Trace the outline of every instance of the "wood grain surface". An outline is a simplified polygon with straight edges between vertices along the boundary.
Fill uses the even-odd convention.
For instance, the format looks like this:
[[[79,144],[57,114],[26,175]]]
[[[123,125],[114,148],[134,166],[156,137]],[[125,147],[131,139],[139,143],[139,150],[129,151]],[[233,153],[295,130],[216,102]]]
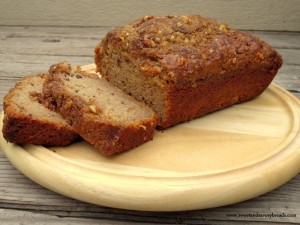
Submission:
[[[125,24],[136,18],[142,17],[146,15],[159,15],[198,14],[217,19],[234,27],[239,29],[280,31],[284,30],[289,31],[300,31],[300,5],[298,0],[218,0],[154,0],[150,1],[130,0],[123,1],[123,0],[98,1],[90,0],[81,1],[67,0],[63,1],[43,0],[38,1],[30,0],[23,2],[16,0],[0,0],[0,25],[66,26],[117,26]]]
[[[0,135],[0,145],[7,159],[23,174],[44,187],[53,191],[82,201],[104,206],[142,211],[179,211],[212,208],[231,204],[247,200],[270,191],[284,184],[300,172],[300,101],[288,92],[277,85],[271,84],[263,94],[254,100],[230,107],[203,117],[167,129],[163,131],[155,131],[153,140],[127,152],[110,157],[104,157],[91,145],[85,141],[78,141],[64,147],[47,147],[32,145],[17,145],[7,142]],[[95,65],[85,67],[91,72],[95,72]],[[3,113],[0,117],[0,130],[2,130]]]
[[[149,212],[129,210],[123,210],[93,205],[68,198],[43,188],[27,178],[12,166],[1,151],[0,154],[0,219],[5,224],[141,224],[246,224],[300,224],[300,176],[298,175],[283,186],[273,191],[250,200],[228,206],[210,209],[178,212]],[[68,27],[12,26],[0,26],[0,97],[2,98],[21,76],[47,71],[49,65],[65,60],[82,65],[93,64],[93,48],[111,27]],[[283,55],[284,64],[274,81],[289,91],[300,99],[300,34],[288,32],[251,32],[267,41]]]

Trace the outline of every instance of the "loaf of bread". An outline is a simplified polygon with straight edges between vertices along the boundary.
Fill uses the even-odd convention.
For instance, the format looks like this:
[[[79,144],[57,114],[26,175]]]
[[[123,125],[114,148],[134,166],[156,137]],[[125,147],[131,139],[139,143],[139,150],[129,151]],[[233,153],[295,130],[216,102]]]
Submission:
[[[152,139],[158,118],[154,111],[143,103],[139,102],[119,89],[113,86],[105,80],[98,77],[98,75],[84,72],[77,66],[65,62],[51,66],[49,72],[49,77],[45,83],[43,91],[44,99],[48,102],[50,106],[55,106],[55,110],[61,114],[74,128],[77,133],[83,138],[93,145],[104,155],[111,155],[131,149]]]
[[[43,84],[48,74],[38,74],[40,75],[27,76],[21,79],[8,93],[4,98],[3,107],[4,107],[3,134],[4,138],[9,142],[21,144],[31,144],[53,146],[63,146],[69,144],[78,136],[72,127],[68,125],[66,121],[57,113],[50,110],[42,105],[39,100],[42,92]]]
[[[225,24],[199,16],[146,16],[126,26],[114,29],[108,33],[95,49],[95,62],[98,72],[113,84],[139,100],[144,102],[155,110],[160,117],[159,128],[165,128],[181,122],[186,121],[229,106],[252,99],[261,94],[266,89],[273,79],[282,63],[282,57],[265,42],[251,35],[232,29]]]

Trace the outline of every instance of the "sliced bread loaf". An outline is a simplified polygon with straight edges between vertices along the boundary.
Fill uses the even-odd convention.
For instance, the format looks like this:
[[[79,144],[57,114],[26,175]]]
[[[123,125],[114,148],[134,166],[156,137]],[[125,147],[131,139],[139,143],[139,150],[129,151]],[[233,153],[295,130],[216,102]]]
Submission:
[[[104,155],[111,155],[131,149],[139,145],[152,139],[154,130],[158,120],[154,111],[144,104],[137,101],[105,80],[100,78],[95,74],[91,74],[81,71],[79,67],[65,62],[51,66],[49,70],[49,78],[45,83],[43,92],[46,100],[51,105],[56,105],[56,111],[60,113],[74,128],[78,134],[97,148]]]
[[[261,94],[271,82],[282,64],[282,59],[278,52],[265,42],[249,34],[231,28],[217,21],[199,16],[146,16],[127,25],[111,30],[100,42],[95,49],[95,63],[102,76],[113,84],[139,100],[143,101],[155,110],[161,119],[158,125],[162,129],[206,114],[239,103],[252,99]]]
[[[74,131],[72,127],[67,124],[67,123],[59,114],[48,109],[38,102],[41,94],[44,82],[48,74],[38,74],[40,75],[27,76],[23,78],[15,85],[4,98],[3,104],[4,108],[3,135],[5,139],[9,142],[21,144],[32,144],[52,146],[63,146],[68,144],[74,140],[78,136]]]

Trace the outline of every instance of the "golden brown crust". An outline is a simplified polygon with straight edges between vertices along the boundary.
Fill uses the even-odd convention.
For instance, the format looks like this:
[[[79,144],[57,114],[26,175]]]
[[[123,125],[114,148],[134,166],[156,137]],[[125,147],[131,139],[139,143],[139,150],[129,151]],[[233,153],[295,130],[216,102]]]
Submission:
[[[9,92],[4,98],[3,107],[4,105],[3,135],[6,140],[13,143],[24,144],[32,144],[52,146],[63,146],[72,142],[78,135],[74,132],[73,128],[64,121],[59,114],[53,112],[46,108],[40,103],[38,98],[42,90],[43,82],[46,78],[48,74],[38,74],[40,75],[27,76],[21,79]]]
[[[146,83],[153,79],[153,87],[160,87],[160,92],[166,95],[164,106],[160,106],[158,110],[154,108],[159,104],[149,104],[162,116],[160,125],[162,128],[203,115],[203,113],[193,113],[186,112],[186,108],[178,109],[178,104],[182,103],[193,106],[193,112],[205,111],[207,113],[239,102],[248,100],[260,94],[270,83],[282,64],[282,57],[265,42],[253,36],[231,28],[226,25],[211,19],[207,19],[200,16],[147,16],[123,27],[110,31],[95,49],[95,61],[98,71],[107,79],[120,88],[125,87],[131,87],[135,85],[123,85],[134,79],[127,77],[120,83],[120,68],[124,70],[126,62],[132,69],[136,80],[144,79]],[[222,96],[223,102],[217,101],[211,104],[219,104],[219,107],[209,107],[211,101],[208,99],[204,100],[203,95],[219,95],[225,92],[223,85],[224,81],[229,79],[234,76],[236,80],[232,87],[226,86],[228,92],[234,88],[235,96],[229,95]],[[257,83],[258,87],[252,85],[248,87],[245,80],[244,87],[248,92],[243,91],[243,94],[239,94],[240,89],[235,91],[235,84],[239,84],[240,75],[247,76],[243,80],[257,79],[251,83]],[[202,87],[211,82],[211,90],[217,89],[220,91],[204,92]],[[190,94],[200,97],[206,106],[201,106],[194,101],[201,101]],[[142,94],[129,88],[128,92],[132,93],[137,98]],[[182,99],[178,100],[174,97],[179,95],[178,90]],[[140,100],[149,98],[149,96],[143,96]],[[167,109],[163,113],[161,108]],[[240,99],[235,102],[233,98]]]
[[[116,153],[125,151],[133,148],[152,139],[157,119],[155,114],[149,107],[150,113],[142,119],[125,121],[124,122],[114,115],[110,118],[107,102],[104,102],[104,98],[109,97],[112,105],[116,104],[116,108],[112,108],[111,111],[122,110],[117,106],[121,106],[122,102],[129,98],[135,102],[135,100],[111,85],[107,81],[100,79],[97,75],[85,73],[76,69],[72,71],[72,68],[77,68],[67,63],[60,63],[52,66],[49,71],[50,76],[44,86],[44,95],[51,104],[55,101],[56,109],[74,128],[83,138],[93,145],[104,155],[112,155]],[[146,105],[140,103],[131,103],[139,110],[145,110]],[[89,89],[88,88],[91,83],[96,85]],[[115,104],[113,101],[121,102]],[[126,117],[125,112],[122,117]],[[80,80],[79,84],[76,79]]]

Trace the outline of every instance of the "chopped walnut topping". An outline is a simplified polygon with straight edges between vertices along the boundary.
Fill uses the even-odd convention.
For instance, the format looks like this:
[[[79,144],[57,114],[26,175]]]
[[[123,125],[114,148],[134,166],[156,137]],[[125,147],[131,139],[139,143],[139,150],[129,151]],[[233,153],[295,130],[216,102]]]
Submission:
[[[156,65],[154,65],[150,62],[144,62],[144,64],[143,62],[141,66],[140,64],[140,70],[144,72],[146,72],[150,74],[157,74],[162,72],[162,68],[160,66]]]
[[[220,24],[219,30],[225,33],[229,30],[227,29],[226,25],[222,24],[221,26]]]
[[[160,39],[161,40],[159,37],[155,37],[154,40],[156,43],[160,43]]]
[[[91,112],[96,113],[97,111],[96,110],[96,106],[94,105],[89,105],[89,108]]]
[[[184,58],[179,58],[177,61],[177,65],[180,66],[184,65],[185,64],[187,60]]]
[[[191,23],[191,19],[189,18],[187,17],[189,16],[182,16],[181,18],[183,23],[186,24],[187,24]]]
[[[163,41],[161,44],[161,46],[167,46],[168,44],[168,42],[167,41]]]
[[[193,38],[191,38],[190,41],[191,44],[195,44],[196,42],[197,41]]]
[[[264,57],[263,53],[259,52],[257,54],[256,52],[256,57],[260,59],[264,59]]]
[[[102,109],[97,106],[93,104],[92,104],[88,106],[90,111],[91,111],[91,112],[96,114],[97,113],[101,113],[102,111]]]
[[[119,38],[118,36],[119,40],[121,40],[123,43],[125,39],[123,36],[119,36]]]
[[[143,43],[146,47],[150,47],[155,48],[157,45],[155,41],[147,38],[145,38],[143,39]]]
[[[73,101],[72,100],[68,100],[64,105],[63,108],[66,109],[70,109],[72,106],[73,105]]]
[[[145,21],[149,20],[153,18],[153,16],[150,16],[146,15],[145,17],[144,15],[143,21]]]
[[[173,35],[170,36],[170,41],[173,42],[175,42],[176,37]]]
[[[157,46],[155,42],[152,40],[150,41],[150,45],[153,49],[154,48]]]
[[[147,47],[150,47],[151,45],[150,40],[149,39],[145,37],[143,40],[143,44]]]
[[[203,53],[202,52],[201,57],[202,59],[206,60],[207,58],[207,56]]]
[[[175,77],[175,73],[173,71],[169,71],[171,72],[168,72],[168,75],[173,78]]]
[[[177,22],[176,25],[177,27],[181,27],[182,25],[182,23],[181,22]]]
[[[182,40],[186,37],[184,33],[178,32],[176,32],[177,37],[183,38],[182,39]]]
[[[144,129],[146,132],[147,128],[147,127],[143,125],[140,125],[140,127]]]
[[[158,73],[161,73],[162,69],[161,67],[157,66],[153,66],[153,70]]]

